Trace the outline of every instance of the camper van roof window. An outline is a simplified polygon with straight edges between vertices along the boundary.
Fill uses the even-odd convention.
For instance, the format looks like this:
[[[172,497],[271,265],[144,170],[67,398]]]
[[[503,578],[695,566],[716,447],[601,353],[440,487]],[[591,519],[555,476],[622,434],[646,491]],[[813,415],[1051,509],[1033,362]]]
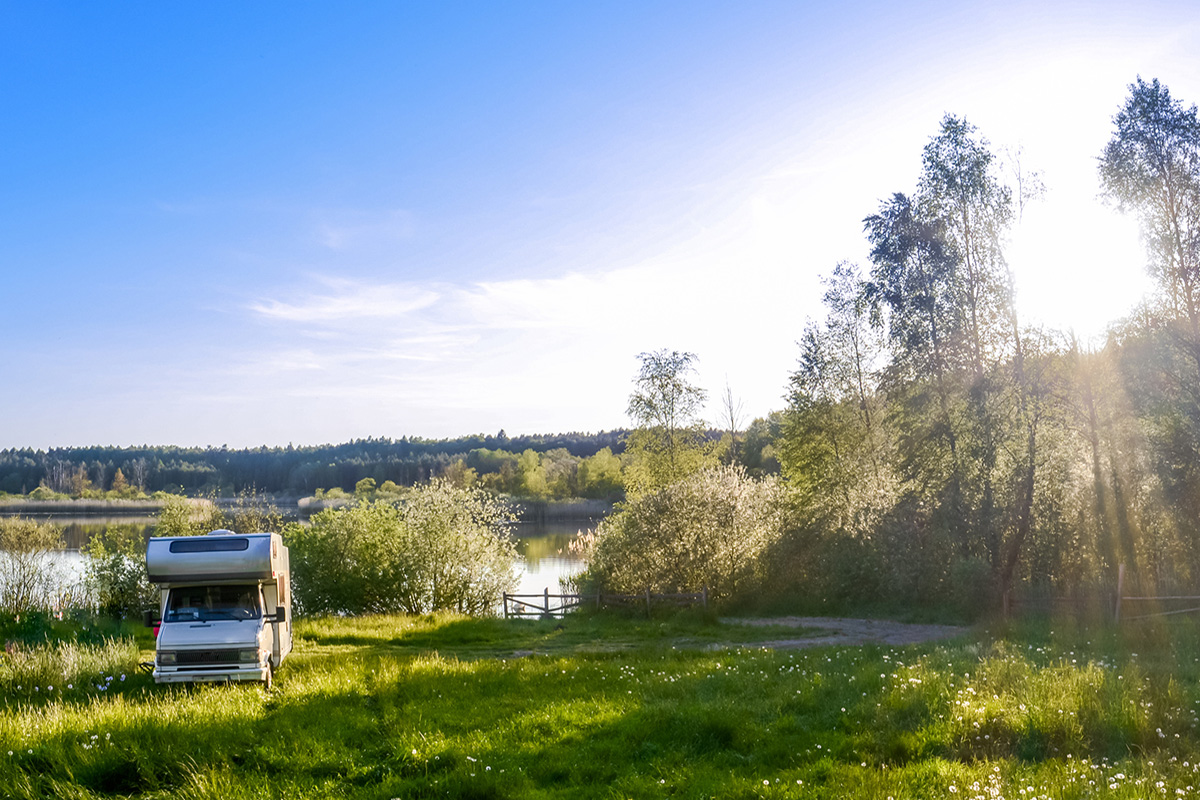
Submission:
[[[175,540],[170,543],[169,548],[170,553],[191,553],[247,550],[249,546],[249,540],[245,538],[214,538],[195,537]]]

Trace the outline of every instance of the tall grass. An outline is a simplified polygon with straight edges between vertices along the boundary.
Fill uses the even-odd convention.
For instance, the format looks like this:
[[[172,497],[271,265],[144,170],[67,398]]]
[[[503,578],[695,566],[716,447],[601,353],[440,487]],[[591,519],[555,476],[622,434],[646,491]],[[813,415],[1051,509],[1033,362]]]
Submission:
[[[98,689],[105,683],[111,683],[114,675],[121,675],[123,680],[137,669],[140,654],[137,646],[131,639],[104,639],[100,644],[59,641],[38,645],[28,645],[15,642],[7,643],[0,664],[0,690],[8,701],[19,696],[28,699],[29,694],[61,692],[93,685]]]
[[[757,630],[692,618],[642,621],[581,617],[559,622],[506,622],[440,616],[313,620],[299,624],[297,648],[269,694],[258,686],[155,687],[140,673],[105,681],[122,650],[78,668],[93,689],[14,697],[0,711],[0,793],[11,796],[223,798],[260,797],[845,797],[1130,798],[1195,796],[1199,777],[1200,640],[1196,624],[1175,623],[1147,632],[1042,626],[986,631],[955,643],[898,648],[852,647],[773,651],[752,644],[721,648],[722,637],[753,636]]]

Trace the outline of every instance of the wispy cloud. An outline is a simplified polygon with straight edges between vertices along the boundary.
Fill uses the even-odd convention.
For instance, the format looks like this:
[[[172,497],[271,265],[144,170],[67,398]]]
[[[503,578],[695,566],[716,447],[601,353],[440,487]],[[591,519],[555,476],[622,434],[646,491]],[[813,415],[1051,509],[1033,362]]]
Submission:
[[[307,289],[298,300],[288,301],[266,299],[251,304],[251,310],[262,317],[299,323],[327,323],[365,318],[392,318],[406,315],[431,306],[438,301],[440,294],[436,287],[411,284],[370,284],[339,278],[318,278],[319,289]]]
[[[358,246],[392,243],[411,237],[415,228],[412,214],[404,210],[387,210],[379,212],[353,211],[327,212],[315,227],[316,238],[325,247],[336,250],[342,250]]]
[[[241,374],[269,381],[277,394],[293,398],[338,398],[431,418],[452,408],[470,410],[460,418],[494,418],[511,429],[542,430],[624,424],[623,409],[637,353],[664,347],[696,351],[713,390],[726,374],[759,414],[777,405],[798,330],[818,297],[812,272],[796,269],[795,253],[813,234],[794,220],[805,218],[796,204],[815,202],[795,188],[796,197],[774,187],[744,203],[741,214],[715,229],[705,229],[666,250],[625,265],[593,271],[458,282],[444,280],[387,282],[364,278],[313,276],[246,305],[266,334],[253,351],[243,352]],[[294,354],[298,339],[304,341],[303,359]]]

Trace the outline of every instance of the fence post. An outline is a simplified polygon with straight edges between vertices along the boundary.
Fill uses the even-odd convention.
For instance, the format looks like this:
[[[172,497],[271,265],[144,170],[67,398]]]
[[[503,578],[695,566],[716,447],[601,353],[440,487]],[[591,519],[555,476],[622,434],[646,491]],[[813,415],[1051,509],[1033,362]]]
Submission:
[[[647,587],[645,592],[647,613],[648,619],[651,615],[651,594],[650,589],[651,588]]]
[[[1120,622],[1121,603],[1124,589],[1125,571],[1125,563],[1119,564],[1117,589],[1115,603],[1114,617],[1116,622]]]
[[[548,586],[544,590],[544,612],[546,616],[550,616],[550,608]]]
[[[707,611],[708,605],[708,590],[706,585],[702,589],[702,606],[705,611]]]
[[[503,598],[504,618],[507,619],[509,618],[508,600],[508,592],[503,592]]]

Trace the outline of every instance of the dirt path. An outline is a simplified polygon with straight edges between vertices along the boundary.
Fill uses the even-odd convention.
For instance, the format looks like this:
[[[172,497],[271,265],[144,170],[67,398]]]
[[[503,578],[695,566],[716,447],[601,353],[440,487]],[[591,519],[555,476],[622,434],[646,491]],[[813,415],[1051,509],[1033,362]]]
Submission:
[[[762,641],[740,646],[768,647],[774,649],[788,649],[838,645],[854,646],[868,644],[905,645],[952,638],[966,633],[970,630],[965,627],[944,625],[902,623],[883,620],[792,616],[771,618],[722,618],[722,623],[755,626],[774,626],[804,628],[816,628],[829,632],[825,635],[807,636],[802,638]]]

